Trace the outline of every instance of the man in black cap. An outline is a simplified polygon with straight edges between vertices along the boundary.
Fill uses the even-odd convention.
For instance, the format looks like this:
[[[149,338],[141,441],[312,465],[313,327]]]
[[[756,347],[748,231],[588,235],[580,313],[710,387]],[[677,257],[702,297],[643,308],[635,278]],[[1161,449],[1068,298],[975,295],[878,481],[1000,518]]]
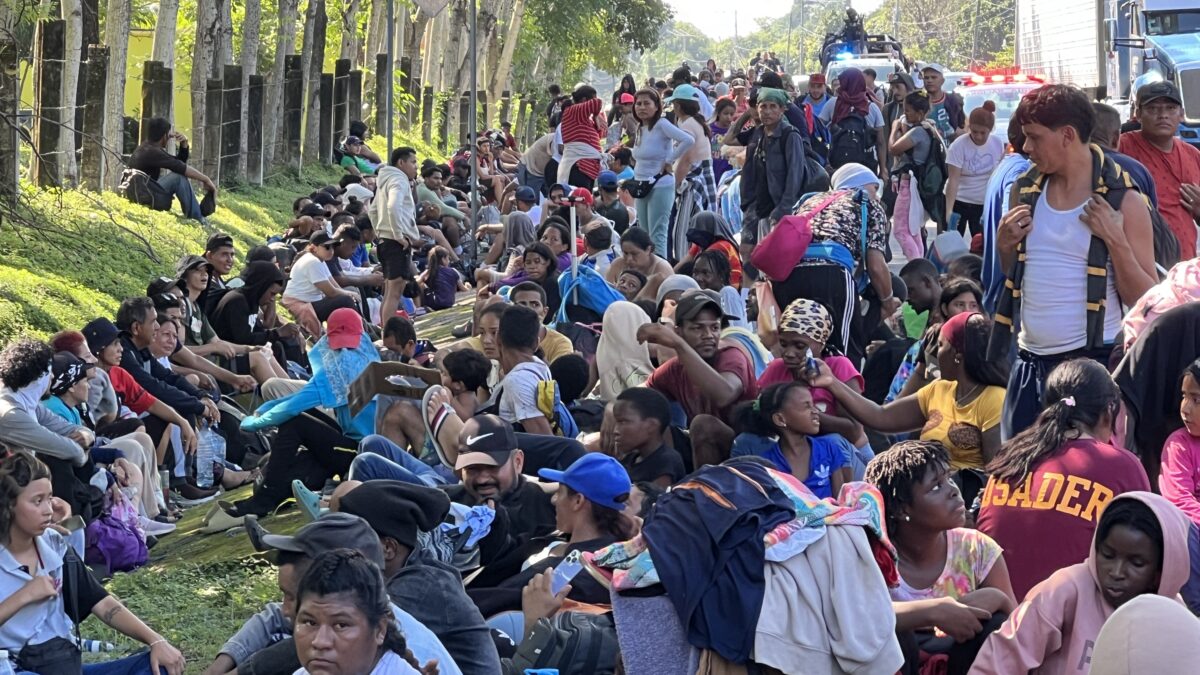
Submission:
[[[382,273],[373,271],[368,268],[356,268],[349,264],[343,264],[343,261],[350,261],[363,240],[362,232],[354,224],[349,223],[339,226],[334,235],[335,246],[333,258],[326,263],[335,282],[342,288],[352,288],[358,290],[363,297],[359,307],[367,308],[365,289],[383,289],[384,279]]]
[[[1144,85],[1137,92],[1138,119],[1142,128],[1121,135],[1119,150],[1139,161],[1148,169],[1154,180],[1161,214],[1179,241],[1181,261],[1195,257],[1197,240],[1196,225],[1200,215],[1200,150],[1176,137],[1184,115],[1181,95],[1174,83],[1164,81]]]
[[[353,175],[373,175],[379,163],[370,160],[364,155],[365,144],[361,138],[351,135],[346,138],[342,150],[343,154],[339,164]]]
[[[232,236],[225,233],[218,232],[213,234],[208,238],[203,256],[206,261],[211,264],[211,270],[205,302],[205,310],[209,311],[216,306],[227,287],[225,279],[231,272],[235,261],[236,253]]]
[[[290,675],[301,668],[292,638],[293,623],[296,615],[296,594],[299,582],[317,555],[333,549],[353,549],[383,569],[384,549],[377,535],[362,518],[346,513],[329,513],[303,527],[293,536],[268,534],[254,521],[247,521],[252,543],[259,551],[272,551],[278,570],[278,582],[283,598],[283,603],[269,603],[263,611],[250,618],[236,634],[227,641],[212,664],[204,671],[205,675],[225,674],[235,670],[240,675]],[[422,665],[437,658],[438,671],[443,675],[462,672],[435,634],[409,614],[393,604],[392,611],[412,653]]]
[[[716,464],[727,458],[733,439],[730,418],[733,406],[741,401],[754,399],[759,391],[753,366],[741,349],[731,345],[721,346],[720,333],[729,321],[714,291],[695,289],[684,292],[676,304],[674,330],[661,323],[643,324],[637,331],[637,340],[667,347],[677,355],[659,366],[645,384],[682,405],[687,416],[694,455],[693,467],[709,463]],[[690,458],[684,453],[685,464]]]
[[[450,499],[440,490],[392,480],[372,480],[355,487],[341,497],[338,510],[364,518],[379,537],[383,548],[384,563],[383,570],[389,594],[396,605],[412,614],[438,636],[465,675],[491,675],[500,672],[499,657],[489,629],[478,609],[465,592],[459,572],[452,566],[440,561],[429,551],[419,548],[417,541],[418,532],[428,532],[441,524],[449,512]]]

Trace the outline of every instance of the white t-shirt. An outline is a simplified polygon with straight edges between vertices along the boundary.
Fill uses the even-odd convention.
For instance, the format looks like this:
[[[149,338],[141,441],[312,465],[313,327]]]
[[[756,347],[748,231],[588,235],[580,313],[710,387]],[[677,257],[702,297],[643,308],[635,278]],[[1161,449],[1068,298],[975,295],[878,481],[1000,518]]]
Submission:
[[[997,136],[990,135],[983,146],[975,145],[968,134],[963,134],[952,142],[947,153],[947,164],[962,169],[956,200],[971,204],[982,205],[985,201],[989,178],[1004,156],[1004,144]]]
[[[537,389],[539,381],[549,381],[553,379],[550,370],[546,364],[535,357],[533,361],[519,364],[506,374],[498,386],[499,394],[498,416],[509,424],[532,418],[545,417],[544,413],[537,406]]]
[[[873,102],[870,102],[866,120],[868,128],[881,128],[885,126],[885,122],[880,107]],[[827,126],[831,125],[832,116],[836,106],[836,96],[828,100],[817,117]]]
[[[291,269],[290,276],[285,288],[284,296],[289,298],[311,303],[322,299],[326,296],[315,286],[319,281],[332,281],[332,276],[326,264],[310,253],[304,253],[296,260]]]

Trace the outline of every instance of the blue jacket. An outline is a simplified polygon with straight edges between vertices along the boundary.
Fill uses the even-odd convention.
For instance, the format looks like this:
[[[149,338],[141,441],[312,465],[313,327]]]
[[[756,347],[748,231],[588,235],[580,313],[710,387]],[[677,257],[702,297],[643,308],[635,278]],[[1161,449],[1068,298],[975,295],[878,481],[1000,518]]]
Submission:
[[[333,350],[328,346],[327,337],[322,337],[308,354],[314,375],[300,391],[282,398],[266,402],[252,415],[245,417],[240,425],[243,430],[254,431],[279,425],[313,408],[324,407],[333,410],[343,433],[351,439],[358,440],[373,433],[376,404],[374,399],[355,416],[350,415],[348,403],[349,386],[371,363],[380,361],[378,352],[367,335],[363,333],[359,345],[353,349]]]

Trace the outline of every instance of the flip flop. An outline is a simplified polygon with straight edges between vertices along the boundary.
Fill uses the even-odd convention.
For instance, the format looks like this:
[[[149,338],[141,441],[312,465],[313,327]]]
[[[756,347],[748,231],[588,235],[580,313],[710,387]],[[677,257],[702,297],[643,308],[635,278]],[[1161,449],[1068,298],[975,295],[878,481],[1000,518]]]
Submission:
[[[448,468],[454,470],[454,462],[451,462],[449,457],[439,440],[438,436],[445,422],[449,415],[457,415],[451,406],[443,404],[439,410],[434,414],[434,419],[430,422],[428,410],[433,397],[445,388],[440,385],[431,385],[425,391],[422,398],[421,414],[425,429],[427,442],[432,446],[442,464]]]

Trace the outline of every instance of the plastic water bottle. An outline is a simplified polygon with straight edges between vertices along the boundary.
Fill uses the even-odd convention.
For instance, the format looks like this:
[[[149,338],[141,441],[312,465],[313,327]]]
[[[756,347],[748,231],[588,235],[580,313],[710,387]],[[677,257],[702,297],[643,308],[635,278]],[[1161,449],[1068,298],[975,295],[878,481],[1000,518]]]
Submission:
[[[9,658],[9,652],[6,650],[0,650],[0,675],[16,675],[12,664]]]
[[[115,647],[113,643],[90,639],[82,639],[80,642],[80,650],[83,652],[97,653],[102,652],[111,652],[115,651]]]

